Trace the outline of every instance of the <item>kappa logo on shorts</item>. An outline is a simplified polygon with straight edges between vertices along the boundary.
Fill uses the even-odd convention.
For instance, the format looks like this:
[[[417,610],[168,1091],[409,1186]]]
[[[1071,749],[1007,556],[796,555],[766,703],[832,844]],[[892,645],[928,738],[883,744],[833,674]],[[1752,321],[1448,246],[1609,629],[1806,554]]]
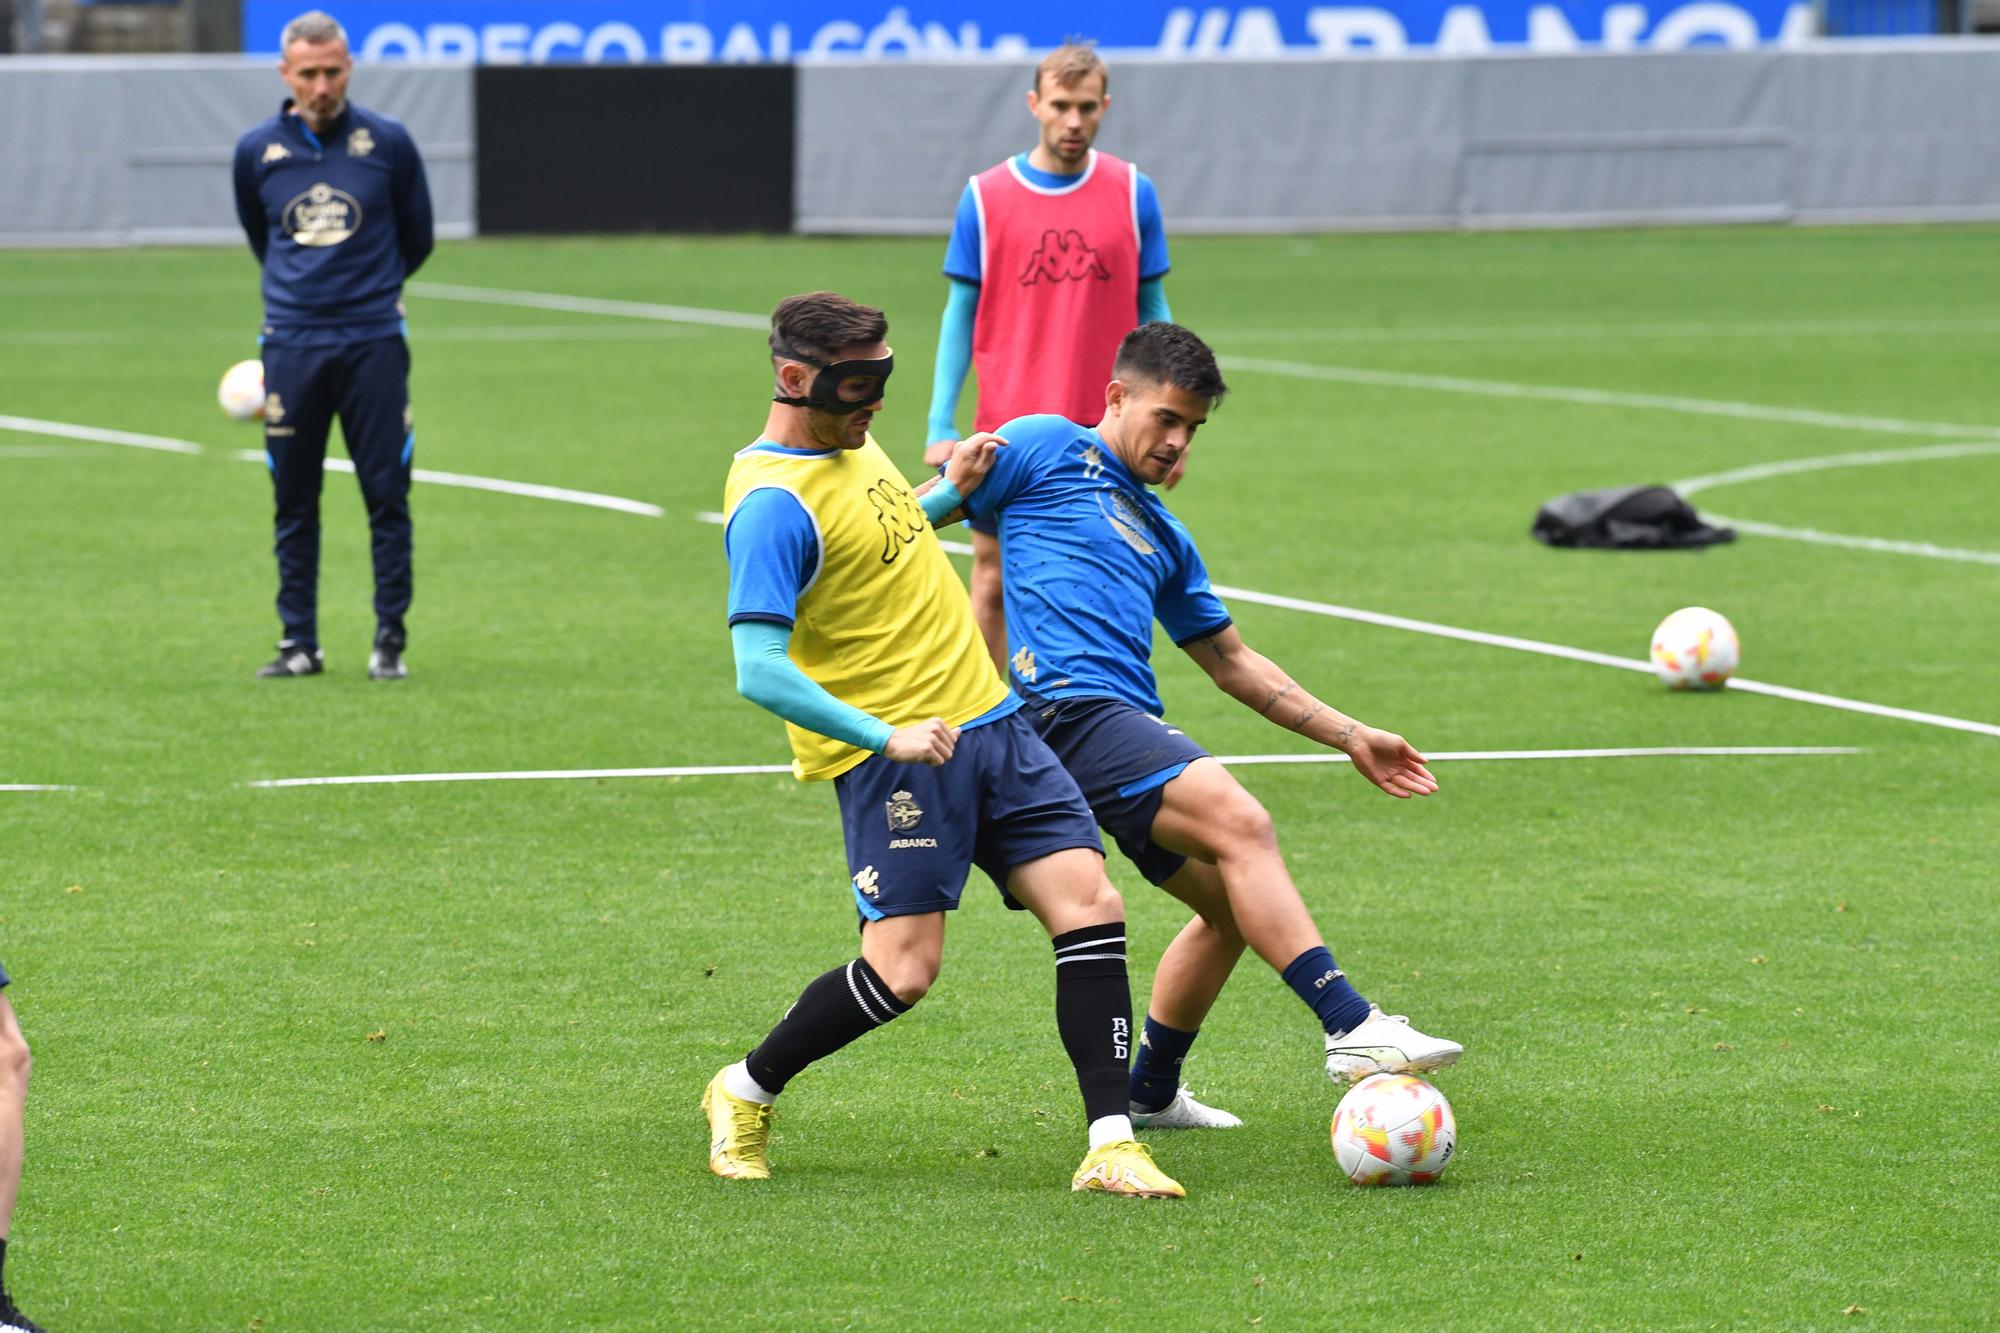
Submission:
[[[864,867],[853,876],[853,883],[856,889],[870,898],[878,898],[880,893],[879,884],[879,877],[874,867],[870,865]]]
[[[917,827],[924,813],[915,801],[910,791],[896,791],[886,804],[888,827],[893,832],[907,831]]]

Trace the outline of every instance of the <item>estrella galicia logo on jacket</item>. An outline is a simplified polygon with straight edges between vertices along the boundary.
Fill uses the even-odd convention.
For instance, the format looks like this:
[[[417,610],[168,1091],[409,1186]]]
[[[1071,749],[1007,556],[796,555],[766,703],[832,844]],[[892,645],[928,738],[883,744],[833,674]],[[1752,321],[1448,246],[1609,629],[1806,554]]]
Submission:
[[[866,494],[884,531],[884,546],[880,559],[883,564],[892,564],[906,546],[914,541],[928,523],[922,508],[907,489],[889,478],[881,478],[867,490]]]
[[[298,245],[318,248],[329,247],[345,241],[355,234],[361,224],[362,210],[354,196],[324,183],[317,183],[287,203],[282,214],[283,227]]]
[[[1158,552],[1151,540],[1151,522],[1138,502],[1124,491],[1108,487],[1097,492],[1097,501],[1101,512],[1118,535],[1131,549],[1142,555],[1154,555]]]
[[[351,133],[347,141],[347,154],[352,157],[364,157],[372,153],[376,145],[369,130],[365,127],[359,127]]]
[[[1021,285],[1030,285],[1044,279],[1052,283],[1088,279],[1109,280],[1111,275],[1099,256],[1077,229],[1071,228],[1059,234],[1055,229],[1045,230],[1040,244],[1030,257],[1019,279]]]

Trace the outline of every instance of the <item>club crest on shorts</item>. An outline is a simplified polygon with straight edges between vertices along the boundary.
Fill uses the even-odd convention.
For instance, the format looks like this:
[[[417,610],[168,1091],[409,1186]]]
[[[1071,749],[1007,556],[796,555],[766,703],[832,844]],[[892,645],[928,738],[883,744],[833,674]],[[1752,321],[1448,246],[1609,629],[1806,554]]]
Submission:
[[[264,420],[268,423],[274,425],[282,422],[287,414],[286,409],[279,394],[275,391],[267,393],[264,409]]]
[[[896,791],[886,804],[888,828],[893,832],[901,832],[916,828],[922,819],[923,812],[909,791]]]

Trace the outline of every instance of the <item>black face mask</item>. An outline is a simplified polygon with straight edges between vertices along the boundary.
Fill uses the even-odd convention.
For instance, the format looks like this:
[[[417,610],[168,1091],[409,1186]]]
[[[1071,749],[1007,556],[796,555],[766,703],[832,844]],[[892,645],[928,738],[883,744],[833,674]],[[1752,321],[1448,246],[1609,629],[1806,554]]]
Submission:
[[[893,350],[878,359],[849,359],[829,363],[787,347],[778,349],[781,355],[817,368],[818,372],[806,397],[796,397],[774,394],[774,401],[784,405],[808,408],[835,415],[849,415],[881,399],[894,364]]]

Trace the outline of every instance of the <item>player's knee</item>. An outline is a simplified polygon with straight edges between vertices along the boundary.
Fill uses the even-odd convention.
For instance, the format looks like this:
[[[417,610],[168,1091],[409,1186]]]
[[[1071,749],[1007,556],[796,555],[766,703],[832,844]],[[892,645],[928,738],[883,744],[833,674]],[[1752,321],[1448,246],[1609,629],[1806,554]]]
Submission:
[[[31,1053],[25,1038],[16,1030],[0,1031],[0,1083],[12,1088],[18,1093],[24,1093],[28,1082],[31,1065]]]
[[[1109,879],[1100,873],[1088,897],[1082,905],[1083,914],[1092,922],[1122,921],[1124,917],[1124,906],[1122,896]]]
[[[876,972],[901,1003],[913,1006],[923,998],[935,982],[940,969],[940,960],[934,958],[904,957],[873,965]]]
[[[1236,798],[1219,805],[1213,816],[1217,829],[1217,840],[1224,848],[1239,851],[1262,851],[1274,849],[1277,844],[1274,822],[1263,805],[1247,792],[1238,790]]]

